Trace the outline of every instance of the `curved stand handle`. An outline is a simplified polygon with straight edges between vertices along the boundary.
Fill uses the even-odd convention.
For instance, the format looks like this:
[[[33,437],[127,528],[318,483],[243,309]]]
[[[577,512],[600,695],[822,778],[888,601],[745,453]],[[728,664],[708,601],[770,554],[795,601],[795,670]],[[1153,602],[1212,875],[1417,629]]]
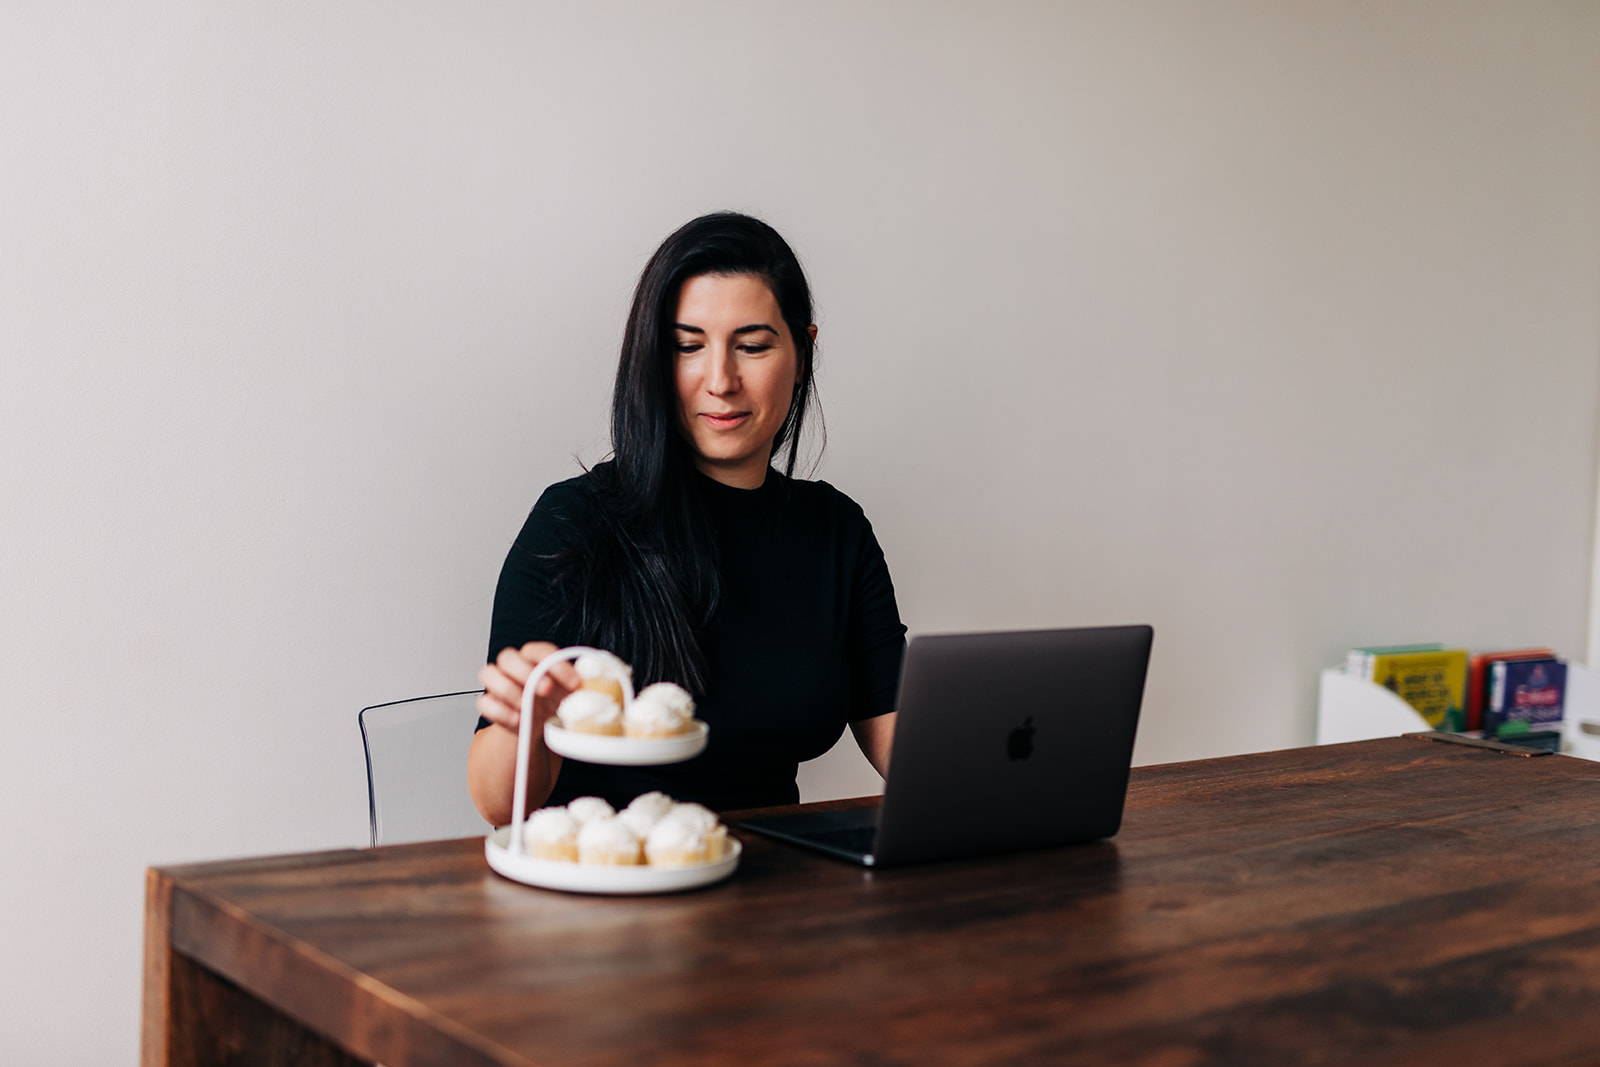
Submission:
[[[610,652],[585,646],[570,646],[549,654],[533,670],[524,687],[518,731],[517,760],[514,786],[513,815],[510,836],[510,851],[517,855],[525,855],[523,828],[527,790],[528,761],[531,753],[532,732],[530,728],[537,684],[556,663],[575,660],[583,655],[594,655],[610,661],[622,668],[618,673],[624,692],[624,712],[634,696],[630,672],[624,662]]]

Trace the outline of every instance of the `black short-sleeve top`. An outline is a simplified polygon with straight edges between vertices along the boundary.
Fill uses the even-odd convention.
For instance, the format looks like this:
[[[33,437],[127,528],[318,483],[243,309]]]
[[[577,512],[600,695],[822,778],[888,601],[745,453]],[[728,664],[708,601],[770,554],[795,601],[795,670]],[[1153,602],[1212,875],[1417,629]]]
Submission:
[[[884,555],[860,506],[826,482],[797,480],[769,470],[761,488],[745,491],[696,475],[719,543],[722,589],[720,604],[701,635],[709,675],[705,693],[694,693],[698,716],[710,725],[709,745],[703,755],[681,764],[636,768],[600,766],[565,760],[549,804],[560,804],[580,795],[599,795],[619,807],[651,789],[721,810],[796,802],[796,766],[825,752],[840,738],[847,723],[894,711],[905,636]],[[503,648],[539,639],[562,645],[581,643],[578,634],[557,632],[562,593],[549,558],[564,548],[561,539],[576,524],[563,520],[597,505],[582,476],[552,486],[541,495],[508,554],[496,589],[489,645],[490,660]]]

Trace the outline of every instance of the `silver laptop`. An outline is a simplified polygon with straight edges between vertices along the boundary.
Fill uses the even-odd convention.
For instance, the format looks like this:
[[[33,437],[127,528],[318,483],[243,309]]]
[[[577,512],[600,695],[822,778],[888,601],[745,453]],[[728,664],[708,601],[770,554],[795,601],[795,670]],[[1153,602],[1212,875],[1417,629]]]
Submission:
[[[869,866],[896,865],[1102,839],[1114,835],[1120,826],[1153,632],[1149,625],[917,637],[910,642],[902,674],[893,756],[879,808],[740,820],[741,827]]]

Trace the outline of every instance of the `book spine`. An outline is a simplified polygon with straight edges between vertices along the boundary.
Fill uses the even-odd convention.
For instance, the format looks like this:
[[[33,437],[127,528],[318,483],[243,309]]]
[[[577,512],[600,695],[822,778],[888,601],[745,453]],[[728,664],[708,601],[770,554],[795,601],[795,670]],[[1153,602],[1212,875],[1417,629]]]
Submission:
[[[1465,709],[1464,729],[1468,731],[1481,730],[1483,721],[1484,685],[1489,660],[1487,656],[1480,655],[1471,658],[1469,662],[1468,691]]]
[[[1488,679],[1482,730],[1485,737],[1498,737],[1505,720],[1504,714],[1506,681],[1506,665],[1504,661],[1493,661],[1488,668]]]

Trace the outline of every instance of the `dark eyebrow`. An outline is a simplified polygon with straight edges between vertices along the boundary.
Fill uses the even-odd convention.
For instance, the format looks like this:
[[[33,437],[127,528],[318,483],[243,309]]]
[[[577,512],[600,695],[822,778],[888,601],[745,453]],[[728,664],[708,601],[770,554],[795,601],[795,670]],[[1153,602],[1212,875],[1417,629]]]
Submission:
[[[770,325],[761,323],[743,326],[734,330],[733,335],[738,336],[755,332],[766,331],[778,336],[778,331]],[[703,334],[706,332],[701,328],[681,323],[675,323],[675,329],[686,332],[697,334]]]

